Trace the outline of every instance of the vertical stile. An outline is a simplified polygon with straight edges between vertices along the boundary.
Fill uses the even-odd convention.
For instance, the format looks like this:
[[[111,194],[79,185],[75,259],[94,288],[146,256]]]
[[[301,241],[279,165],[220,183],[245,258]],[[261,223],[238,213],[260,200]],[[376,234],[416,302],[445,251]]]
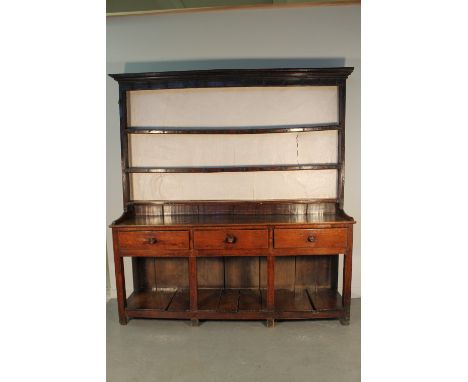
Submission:
[[[121,324],[126,324],[127,322],[126,307],[127,303],[125,285],[124,264],[123,259],[120,255],[119,251],[118,234],[114,230],[113,239],[113,243],[114,259],[115,269],[116,283],[118,306],[119,320]]]
[[[340,209],[343,209],[344,199],[345,163],[345,115],[346,93],[346,85],[344,79],[339,85],[338,99],[339,115],[339,124],[340,128],[338,131],[338,163],[339,167],[338,171],[337,192],[337,198],[339,201],[339,205]]]
[[[120,129],[121,151],[122,184],[123,192],[123,203],[124,211],[127,211],[127,207],[130,200],[130,187],[129,174],[126,172],[129,166],[128,157],[129,156],[128,149],[128,136],[125,131],[127,129],[128,121],[128,116],[127,112],[128,108],[127,89],[124,85],[120,84],[119,87],[119,99],[120,121]]]

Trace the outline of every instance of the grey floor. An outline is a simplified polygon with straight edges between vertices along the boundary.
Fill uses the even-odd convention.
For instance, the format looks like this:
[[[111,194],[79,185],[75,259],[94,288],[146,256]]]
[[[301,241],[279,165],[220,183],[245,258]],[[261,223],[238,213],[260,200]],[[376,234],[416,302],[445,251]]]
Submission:
[[[134,319],[126,326],[120,326],[118,322],[116,300],[110,300],[107,304],[107,382],[196,382],[200,381],[243,382],[265,381],[296,382],[308,381],[327,382],[349,382],[360,381],[360,299],[352,299],[351,326],[341,326],[339,322],[334,320],[278,322],[275,328],[266,328],[264,322],[246,321],[205,321],[198,327],[191,327],[188,321]]]

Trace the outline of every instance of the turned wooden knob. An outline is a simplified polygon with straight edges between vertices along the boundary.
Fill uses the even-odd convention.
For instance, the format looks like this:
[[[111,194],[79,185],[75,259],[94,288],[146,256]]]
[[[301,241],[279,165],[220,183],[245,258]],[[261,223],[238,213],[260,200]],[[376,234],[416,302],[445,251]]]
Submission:
[[[157,243],[157,239],[155,238],[150,238],[149,240],[149,244],[153,244]]]
[[[316,238],[314,236],[310,235],[308,238],[308,241],[311,242],[315,242]]]
[[[236,242],[236,237],[232,235],[227,235],[225,241],[227,243],[232,244]]]

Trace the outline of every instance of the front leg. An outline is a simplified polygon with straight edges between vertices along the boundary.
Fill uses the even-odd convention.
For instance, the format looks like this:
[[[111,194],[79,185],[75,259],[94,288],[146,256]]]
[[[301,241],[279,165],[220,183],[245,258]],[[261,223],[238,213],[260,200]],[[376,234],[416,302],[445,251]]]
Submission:
[[[124,259],[119,254],[119,247],[117,241],[117,232],[113,231],[113,245],[114,255],[115,275],[116,279],[117,299],[118,307],[119,321],[121,325],[126,325],[128,322],[128,318],[126,314],[126,293],[125,286],[124,263]]]

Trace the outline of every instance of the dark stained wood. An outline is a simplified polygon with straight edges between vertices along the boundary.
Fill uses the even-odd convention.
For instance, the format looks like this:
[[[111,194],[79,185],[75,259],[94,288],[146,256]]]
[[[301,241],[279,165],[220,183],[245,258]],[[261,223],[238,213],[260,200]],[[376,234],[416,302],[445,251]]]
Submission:
[[[222,291],[222,288],[217,288],[215,289],[198,289],[198,310],[205,311],[205,310],[212,311],[217,311],[220,303],[220,299]]]
[[[123,192],[123,199],[124,211],[127,211],[127,206],[130,200],[130,185],[129,176],[126,170],[129,166],[128,151],[128,135],[124,132],[127,127],[128,120],[127,113],[128,108],[127,105],[127,94],[126,87],[119,85],[119,101],[120,123],[120,131],[121,153],[122,186]]]
[[[291,299],[289,295],[290,293],[291,295],[292,291],[285,289],[278,289],[276,290],[275,291],[275,305],[274,307],[276,311],[288,310],[288,308],[290,304],[289,303]]]
[[[312,311],[313,307],[310,301],[306,290],[304,289],[291,290],[285,289],[277,289],[275,295],[275,307],[276,311],[296,312],[297,311]]]
[[[336,207],[337,199],[308,199],[304,200],[285,200],[241,201],[135,201],[131,201],[129,205],[134,206],[136,216],[163,216],[171,218],[176,215],[193,215],[191,216],[222,215],[228,216],[237,215],[323,215],[337,214]],[[352,220],[348,216],[346,220]]]
[[[257,228],[253,226],[287,226],[292,225],[306,228],[310,228],[310,225],[324,225],[335,226],[352,224],[354,221],[339,215],[333,214],[318,215],[320,214],[302,215],[275,214],[271,215],[263,214],[258,215],[250,214],[223,214],[219,215],[215,214],[207,215],[185,215],[163,216],[129,216],[117,226],[120,230],[127,227],[131,229],[135,229],[135,227],[147,228],[187,229],[197,227],[243,226],[251,226]]]
[[[171,302],[176,292],[175,290],[158,290],[154,291],[150,290],[143,291],[133,292],[128,299],[127,306],[129,310],[140,309],[166,310]]]
[[[307,290],[314,306],[315,310],[320,311],[334,310],[338,310],[342,309],[341,295],[337,291],[325,288],[321,289],[313,290],[309,288]]]
[[[339,201],[339,205],[342,210],[344,203],[344,194],[345,172],[345,118],[346,96],[346,86],[345,81],[338,86],[339,94],[338,93],[339,100],[339,122],[340,128],[338,131],[338,162],[340,166],[338,170],[337,195]]]
[[[125,173],[208,173],[231,172],[248,172],[271,171],[293,171],[318,170],[339,169],[340,165],[335,163],[324,163],[322,164],[285,165],[265,165],[233,166],[211,167],[129,167],[125,169]]]
[[[127,215],[130,216],[151,217],[152,216],[163,216],[164,214],[164,205],[162,204],[150,203],[146,202],[140,203],[136,203],[132,201],[129,205],[133,206],[135,212],[134,215]],[[194,211],[196,215],[196,210],[191,212],[193,213]]]
[[[267,229],[259,230],[218,229],[216,230],[198,230],[194,231],[194,249],[240,249],[263,248],[268,248],[268,233]]]
[[[332,281],[331,278],[331,266],[334,256],[326,256],[319,255],[315,256],[296,256],[296,287],[307,288],[305,287],[322,288],[331,288]]]
[[[274,244],[275,248],[330,248],[334,247],[339,248],[347,248],[347,229],[343,228],[335,228],[333,229],[275,229],[274,236]]]
[[[288,312],[272,312],[266,311],[250,312],[246,311],[242,312],[200,311],[196,312],[178,311],[139,310],[133,310],[127,309],[127,316],[133,318],[155,318],[178,319],[191,320],[193,316],[199,319],[228,320],[261,320],[266,319],[270,320],[271,318],[278,319],[298,320],[307,319],[322,319],[329,318],[342,319],[342,310],[318,311]]]
[[[319,256],[313,256],[313,262],[315,266],[313,278],[314,282],[317,287],[322,287],[331,288],[331,282],[332,284],[331,275],[331,269],[333,257],[329,256]],[[307,285],[311,285],[310,281]]]
[[[157,288],[189,288],[188,258],[161,258],[159,257],[155,259],[155,264],[156,282]]]
[[[145,309],[131,309],[133,310],[128,309],[127,312],[128,316],[132,318],[154,318],[177,319],[185,319],[183,320],[191,319],[192,313],[184,311],[168,311],[170,310],[162,311]]]
[[[255,256],[256,257],[225,257],[225,288],[259,288],[259,257]]]
[[[267,310],[267,290],[265,288],[261,288],[263,289],[260,289],[261,299],[261,310]]]
[[[330,85],[343,83],[355,68],[349,67],[335,67],[333,68],[285,68],[263,69],[226,69],[204,70],[136,73],[108,74],[120,84],[125,84],[128,89],[136,90],[182,88],[217,87],[275,86],[320,85]]]
[[[169,311],[188,311],[190,308],[190,302],[189,291],[186,289],[178,289],[171,301],[167,309]]]
[[[126,313],[126,305],[127,301],[126,296],[125,280],[123,259],[119,253],[119,243],[118,236],[114,234],[113,237],[114,264],[115,268],[116,286],[118,306],[119,321],[121,325],[126,325],[128,321],[128,317]]]
[[[296,280],[296,257],[275,257],[275,289],[288,289],[293,290],[295,286]]]
[[[267,258],[262,256],[260,257],[259,258],[259,270],[260,274],[259,277],[259,282],[260,288],[266,289],[267,285]]]
[[[290,290],[282,289],[276,289],[275,292],[275,304],[274,306],[276,311],[292,311],[292,304],[294,292]]]
[[[133,257],[132,260],[133,280],[134,286],[134,290],[147,290],[156,289],[156,280],[155,263],[155,259],[151,257]]]
[[[300,125],[278,126],[255,126],[244,128],[238,128],[228,127],[222,128],[196,127],[198,128],[188,127],[183,128],[177,127],[153,127],[133,126],[124,131],[128,134],[255,134],[278,133],[295,133],[316,131],[337,130],[341,128],[339,124],[318,124],[314,125]]]
[[[198,202],[190,202],[187,207],[196,205],[199,216],[216,215],[230,216],[247,215],[276,215],[305,214],[307,211],[307,207],[306,203],[297,203],[289,201],[261,201],[249,202],[215,201],[200,201]],[[182,207],[182,204],[176,204],[180,210],[176,211],[186,215],[187,208]],[[166,205],[164,210],[172,215],[174,211]],[[336,202],[335,198],[324,202],[328,204],[328,205]]]
[[[228,290],[220,288],[213,289],[198,289],[198,310],[203,311],[233,311],[231,312],[240,311],[258,311],[262,310],[262,298],[260,289],[239,289],[241,290],[234,289]]]
[[[223,289],[219,300],[219,304],[218,309],[221,312],[237,312],[238,308],[239,294],[239,290],[237,289]]]
[[[239,303],[238,307],[239,311],[260,311],[262,306],[261,294],[259,289],[241,289],[239,295]]]
[[[196,326],[199,319],[264,319],[270,327],[278,319],[298,319],[339,318],[344,325],[350,321],[353,225],[355,221],[343,211],[344,196],[346,80],[353,68],[309,68],[304,69],[273,69],[221,70],[111,75],[119,82],[120,132],[123,199],[123,214],[111,224],[113,232],[115,271],[120,324],[126,324],[129,317],[142,317],[188,319]],[[223,87],[276,86],[309,86],[338,86],[338,123],[318,125],[296,125],[213,128],[201,127],[192,128],[174,127],[129,126],[128,91],[135,90]],[[338,154],[336,163],[319,163],[258,166],[169,167],[129,167],[129,134],[251,134],[304,132],[336,129],[338,136]],[[338,173],[335,198],[320,199],[245,201],[230,200],[220,201],[163,201],[159,200],[145,201],[131,200],[129,173],[225,172],[317,170],[334,168]],[[132,257],[134,280],[134,292],[126,299],[123,257]],[[344,254],[342,296],[338,291],[338,253]]]
[[[294,292],[294,305],[295,311],[310,311],[314,310],[314,307],[309,295],[307,289],[301,289],[297,288]]]
[[[338,282],[339,262],[339,255],[329,255],[330,260],[330,288],[334,290],[337,290],[338,286]]]
[[[225,274],[224,257],[198,257],[197,260],[197,272],[198,288],[224,288],[224,280]]]
[[[299,289],[295,291],[280,289],[276,290],[276,300],[275,311],[265,315],[266,311],[263,297],[267,292],[263,289],[199,289],[200,300],[197,312],[189,312],[189,294],[186,289],[178,290],[159,290],[153,291],[149,290],[132,293],[128,300],[127,307],[130,316],[180,318],[216,318],[216,316],[207,316],[206,312],[221,313],[222,318],[250,319],[259,318],[314,318],[313,312],[318,317],[331,317],[320,314],[324,312],[333,312],[332,316],[341,318],[342,310],[340,293],[330,289],[319,289],[314,291],[303,289]],[[144,311],[143,316],[137,311]],[[166,311],[168,314],[159,314]],[[298,313],[297,317],[293,313]]]

